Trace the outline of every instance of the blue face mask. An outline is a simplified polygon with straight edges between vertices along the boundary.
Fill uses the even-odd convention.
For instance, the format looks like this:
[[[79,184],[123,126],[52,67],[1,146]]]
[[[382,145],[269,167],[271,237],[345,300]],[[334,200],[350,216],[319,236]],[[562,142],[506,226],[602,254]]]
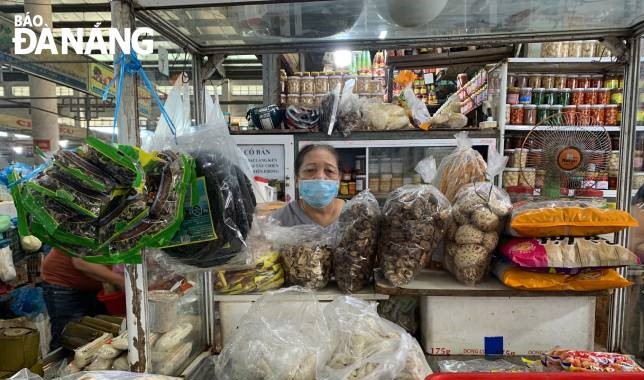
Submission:
[[[309,205],[315,208],[322,208],[329,205],[338,194],[339,186],[338,182],[333,180],[299,180],[299,193],[303,200]]]

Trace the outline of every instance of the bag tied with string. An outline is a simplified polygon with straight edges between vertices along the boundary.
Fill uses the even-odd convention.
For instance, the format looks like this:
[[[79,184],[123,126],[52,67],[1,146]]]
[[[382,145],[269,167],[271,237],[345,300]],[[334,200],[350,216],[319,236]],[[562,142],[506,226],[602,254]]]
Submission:
[[[454,275],[458,281],[471,286],[482,281],[487,273],[493,253],[498,243],[500,234],[505,224],[505,217],[510,213],[512,206],[509,196],[503,189],[493,185],[494,177],[502,173],[508,159],[494,150],[490,150],[486,174],[490,182],[476,182],[464,185],[457,194],[454,201],[447,231],[446,248],[443,260],[445,268]]]
[[[453,152],[441,160],[436,178],[436,186],[447,198],[450,202],[454,202],[458,191],[466,184],[485,181],[486,163],[480,153],[472,148],[473,144],[467,132],[460,132],[455,135],[457,147]]]

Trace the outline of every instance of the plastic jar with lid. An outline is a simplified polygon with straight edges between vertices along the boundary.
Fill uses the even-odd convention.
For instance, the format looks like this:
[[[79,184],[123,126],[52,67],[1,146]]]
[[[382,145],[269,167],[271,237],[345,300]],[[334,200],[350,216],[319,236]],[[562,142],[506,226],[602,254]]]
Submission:
[[[509,196],[512,203],[516,203],[526,201],[533,201],[533,188],[526,186],[506,186],[505,189]]]
[[[588,189],[577,189],[575,192],[575,198],[581,201],[582,200],[586,203],[590,203],[593,207],[602,208],[606,208],[606,201],[603,191],[595,189],[590,188]],[[594,179],[588,182],[595,182]]]
[[[614,126],[618,125],[618,119],[619,105],[613,104],[609,104],[605,106],[604,124],[607,126]]]
[[[314,84],[314,80],[312,76],[303,76],[302,78],[301,76],[300,90],[302,94],[313,94],[315,90]]]
[[[299,95],[301,91],[300,82],[301,84],[301,77],[295,76],[289,76],[287,80],[287,86],[288,94],[297,94]]]
[[[310,109],[315,108],[315,95],[306,93],[308,94],[302,94],[300,97],[300,106],[303,107],[308,108]]]
[[[588,40],[583,42],[582,47],[582,57],[593,57],[595,56],[595,52],[598,42],[595,40]]]
[[[571,104],[571,89],[569,88],[564,88],[560,90],[557,104],[561,105],[566,106]]]
[[[541,50],[541,56],[547,58],[563,57],[564,52],[563,51],[563,44],[560,42],[543,42]]]
[[[542,122],[543,120],[547,119],[550,108],[550,105],[544,104],[537,106],[537,124]]]
[[[604,87],[611,89],[614,89],[619,87],[619,80],[617,76],[613,74],[608,74],[605,76],[604,83]]]
[[[591,85],[590,87],[599,89],[600,88],[604,87],[604,84],[603,75],[599,74],[594,74],[596,75],[591,75]]]
[[[562,111],[563,115],[563,124],[566,125],[574,125],[576,120],[576,116],[577,106],[573,105],[568,105],[563,107]]]
[[[316,107],[321,107],[322,105],[323,99],[328,95],[324,94],[316,94],[315,97],[315,101]]]
[[[365,93],[369,92],[369,81],[371,80],[370,76],[362,74],[358,76],[357,81],[357,92],[360,93]]]
[[[612,104],[616,104],[620,105],[623,104],[623,89],[619,88],[611,90],[611,99],[610,103]]]
[[[578,58],[582,57],[582,53],[583,41],[571,41],[569,45],[568,56],[574,58]]]
[[[545,89],[544,94],[544,100],[543,104],[546,104],[551,105],[555,104],[555,97],[557,90],[553,88],[548,88],[550,89]]]
[[[356,175],[356,192],[358,193],[366,189],[367,188],[366,175]]]
[[[545,89],[543,88],[533,88],[532,93],[532,104],[539,105],[544,104],[545,98],[545,93],[544,95]]]
[[[589,75],[580,75],[578,79],[578,83],[577,84],[579,88],[589,88],[591,84],[591,76]]]
[[[529,81],[529,75],[524,73],[522,73],[517,75],[517,87],[521,88],[522,87],[528,87]]]
[[[505,103],[512,105],[519,104],[519,99],[520,89],[517,87],[512,87],[507,89],[507,102]]]
[[[338,84],[342,87],[343,82],[341,75],[331,75],[329,76],[328,77],[328,81],[329,91],[334,91]]]
[[[536,177],[536,169],[532,168],[526,168],[521,170],[521,172],[519,172],[518,185],[521,186],[525,186],[534,188],[535,187]]]
[[[533,104],[525,104],[524,107],[524,114],[523,125],[536,125],[537,106]]]
[[[591,105],[588,105],[585,104],[577,106],[577,124],[580,125],[586,126],[590,125],[591,121]]]
[[[540,88],[541,86],[541,84],[542,74],[536,73],[532,73],[534,74],[530,74],[528,82],[529,87],[534,88]]]
[[[584,104],[588,104],[592,105],[597,104],[597,97],[598,99],[597,89],[593,88],[587,88],[584,92]]]
[[[517,77],[515,73],[508,73],[507,76],[507,88],[516,87]]]
[[[604,125],[605,121],[605,106],[603,105],[593,105],[591,108],[591,125]]]
[[[531,104],[532,102],[532,88],[528,87],[522,87],[521,89],[520,87],[519,98],[519,103],[524,104]]]
[[[511,105],[511,109],[510,122],[511,125],[520,125],[523,123],[524,115],[524,105],[522,104],[513,104],[515,105]]]
[[[571,94],[571,104],[579,106],[580,105],[584,104],[585,92],[584,94],[585,90],[584,88],[573,88]]]
[[[549,110],[548,115],[550,117],[549,124],[552,125],[563,125],[563,114],[562,116],[563,106],[561,105],[552,105]]]
[[[324,75],[318,75],[318,76],[314,78],[314,80],[315,94],[325,94],[330,91],[329,90],[328,76]]]
[[[502,178],[504,187],[510,187],[517,186],[518,184],[519,170],[517,169],[506,169],[503,173]]]
[[[606,88],[600,88],[596,90],[597,94],[597,104],[602,104],[606,105],[610,103],[610,89]]]
[[[555,86],[555,75],[553,74],[543,74],[542,77],[542,87],[546,89],[554,88]]]
[[[298,107],[300,106],[300,97],[299,93],[290,93],[288,94],[287,95],[287,105],[290,106],[292,105]]]
[[[370,88],[372,94],[382,95],[384,92],[383,82],[379,79],[372,79],[369,83],[369,90]]]
[[[566,88],[567,75],[565,74],[559,74],[555,75],[555,80],[554,87],[559,89]]]
[[[579,87],[578,86],[578,81],[579,75],[575,74],[568,74],[566,78],[566,84],[565,88],[571,88],[571,89]]]
[[[381,174],[380,177],[380,184],[379,191],[382,193],[388,193],[392,190],[391,186],[393,177],[392,174]]]

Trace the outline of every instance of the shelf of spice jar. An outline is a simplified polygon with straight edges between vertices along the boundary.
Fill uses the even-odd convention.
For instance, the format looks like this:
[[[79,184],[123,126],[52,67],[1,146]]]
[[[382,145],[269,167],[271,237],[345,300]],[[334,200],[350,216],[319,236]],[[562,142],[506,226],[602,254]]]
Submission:
[[[506,125],[505,128],[506,131],[530,131],[534,129],[540,131],[546,130],[565,131],[602,131],[604,130],[608,132],[619,132],[621,127],[619,126],[545,126],[523,125]]]
[[[508,58],[508,63],[514,64],[519,63],[567,63],[565,64],[574,63],[615,63],[615,57],[517,57],[515,58]]]

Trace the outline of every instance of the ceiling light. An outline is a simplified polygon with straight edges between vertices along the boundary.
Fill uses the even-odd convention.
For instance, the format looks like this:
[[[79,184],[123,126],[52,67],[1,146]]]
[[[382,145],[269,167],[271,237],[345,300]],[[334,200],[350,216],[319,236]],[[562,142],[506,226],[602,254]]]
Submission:
[[[3,131],[0,131],[0,137],[8,137],[8,133]]]
[[[388,32],[387,30],[384,30],[380,31],[378,38],[381,39],[381,40],[386,38]]]
[[[13,150],[16,154],[22,154],[23,152],[23,147],[21,146],[15,146],[12,148]]]
[[[13,137],[16,139],[31,139],[31,136],[23,134],[13,134]]]
[[[337,50],[339,51],[334,51],[333,56],[334,54],[334,62],[336,67],[348,67],[352,62],[352,52],[348,50]]]

